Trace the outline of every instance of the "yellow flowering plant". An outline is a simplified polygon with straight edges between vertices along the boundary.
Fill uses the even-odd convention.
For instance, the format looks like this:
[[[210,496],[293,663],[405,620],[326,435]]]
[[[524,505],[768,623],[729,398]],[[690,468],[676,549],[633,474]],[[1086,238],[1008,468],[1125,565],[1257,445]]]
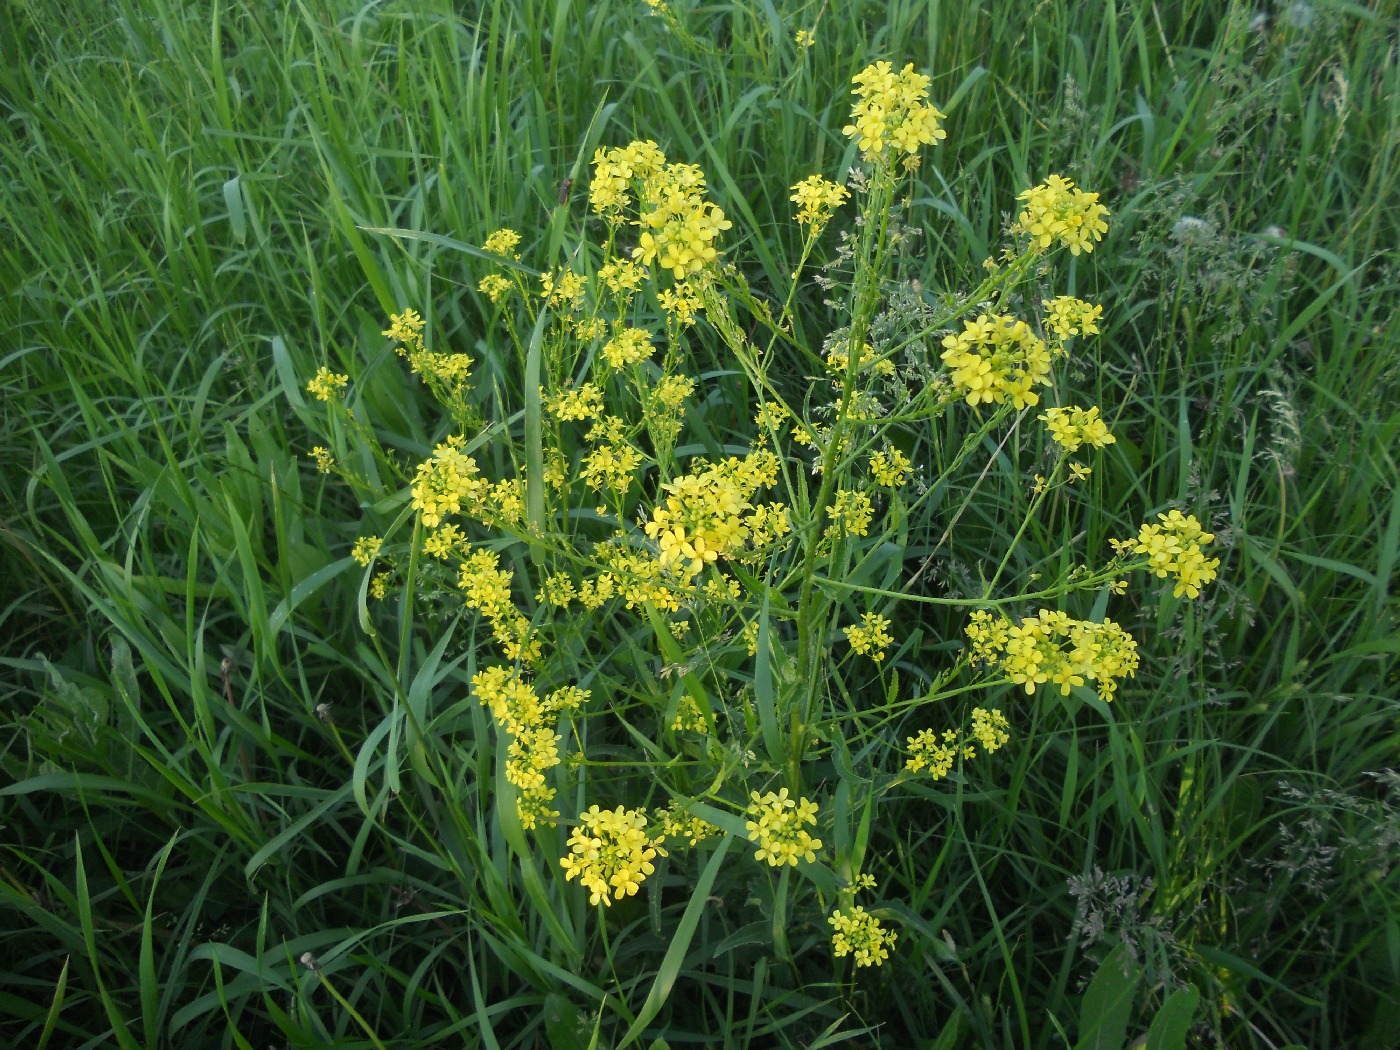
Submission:
[[[413,660],[460,662],[454,688],[488,719],[494,762],[467,770],[412,755],[426,785],[470,774],[516,859],[531,907],[580,956],[585,904],[616,913],[663,871],[716,863],[732,841],[746,845],[749,878],[768,882],[775,915],[788,895],[827,916],[833,958],[877,968],[897,946],[893,903],[855,905],[855,892],[873,887],[870,824],[891,792],[937,792],[937,781],[995,775],[989,756],[1021,745],[1022,706],[1039,696],[1109,703],[1139,667],[1135,638],[1106,615],[1109,598],[1135,569],[1175,580],[1175,596],[1196,597],[1220,565],[1205,553],[1213,536],[1177,510],[1115,545],[1111,558],[1046,579],[1006,582],[1015,550],[1048,506],[1093,469],[1074,460],[1112,447],[1114,426],[1099,407],[1062,403],[1057,368],[1098,332],[1103,307],[1048,291],[1057,251],[1092,254],[1108,230],[1106,206],[1056,174],[1024,192],[1002,256],[969,288],[915,296],[891,276],[900,264],[900,196],[925,151],[947,138],[925,74],[879,61],[855,75],[848,136],[860,158],[852,170],[808,175],[791,190],[802,250],[786,288],[754,288],[731,258],[739,236],[700,168],[643,139],[593,152],[583,237],[569,245],[564,202],[538,272],[519,256],[520,232],[494,230],[474,285],[494,322],[492,360],[518,377],[518,394],[485,376],[472,356],[432,345],[431,303],[405,304],[383,334],[442,410],[436,438],[407,464],[385,451],[355,411],[356,386],[324,368],[306,384],[336,424],[311,452],[317,470],[339,474],[381,513],[349,555],[366,574],[360,613],[416,734],[427,715]],[[1015,440],[1040,445],[1047,456],[1029,495],[1001,500],[1020,514],[1010,544],[961,594],[928,595],[903,568],[913,546],[910,523],[946,499],[950,531],[974,500],[997,502],[983,487],[985,450]],[[854,208],[828,295],[840,318],[819,347],[802,344],[796,303],[827,230],[842,220]],[[958,618],[961,650],[930,649],[920,618],[934,611]],[[377,478],[352,465],[346,434],[376,441]],[[812,375],[797,381],[774,367],[780,351],[810,361]],[[699,348],[724,355],[724,375],[698,374]],[[721,429],[716,404],[738,397],[743,408]],[[398,593],[398,614],[376,615],[371,599]],[[393,622],[400,652],[391,656],[382,632]]]

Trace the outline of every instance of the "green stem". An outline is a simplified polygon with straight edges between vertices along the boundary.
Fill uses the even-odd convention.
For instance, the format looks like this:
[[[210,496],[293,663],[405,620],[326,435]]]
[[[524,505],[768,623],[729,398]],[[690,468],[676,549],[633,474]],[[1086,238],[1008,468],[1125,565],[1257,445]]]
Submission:
[[[793,791],[800,789],[800,769],[805,747],[806,729],[821,678],[818,667],[826,617],[816,615],[815,568],[822,537],[822,518],[835,497],[839,464],[850,428],[849,414],[869,327],[878,306],[881,270],[888,244],[888,233],[894,186],[894,171],[886,164],[875,170],[869,208],[865,209],[866,222],[855,267],[853,312],[847,344],[847,361],[838,408],[821,461],[822,482],[816,499],[810,508],[798,606],[798,646],[797,677],[802,698],[791,707],[788,783]]]

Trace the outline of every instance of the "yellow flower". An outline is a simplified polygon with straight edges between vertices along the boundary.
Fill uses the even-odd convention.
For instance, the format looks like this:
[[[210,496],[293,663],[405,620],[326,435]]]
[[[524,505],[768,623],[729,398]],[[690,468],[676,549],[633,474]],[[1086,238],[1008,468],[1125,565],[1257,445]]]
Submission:
[[[547,272],[541,275],[542,294],[547,305],[556,310],[571,310],[582,301],[587,285],[587,279],[569,269],[565,268],[554,272]]]
[[[667,854],[662,847],[665,835],[648,836],[646,830],[648,821],[644,809],[628,810],[620,806],[609,812],[594,805],[580,816],[580,825],[574,829],[569,838],[570,853],[560,860],[568,881],[576,877],[590,893],[590,904],[611,906],[613,896],[620,898],[635,894],[645,877],[654,873],[653,859]]]
[[[576,389],[567,389],[547,399],[546,404],[547,410],[559,421],[596,419],[602,411],[602,393],[594,384],[588,383]]]
[[[794,39],[795,45],[800,49],[804,50],[812,46],[815,42],[815,36],[814,31],[806,29],[800,29],[796,31]]]
[[[804,798],[796,800],[789,797],[788,789],[784,787],[777,793],[770,792],[762,796],[756,791],[751,792],[751,801],[746,814],[754,819],[746,821],[748,840],[760,843],[754,859],[768,862],[771,866],[796,865],[801,858],[809,862],[815,862],[815,851],[822,848],[822,841],[812,837],[802,825],[816,825],[817,805]]]
[[[964,332],[943,338],[942,360],[950,370],[953,384],[973,408],[982,403],[1003,403],[1009,398],[1018,410],[1039,403],[1039,395],[1032,389],[1038,385],[1049,385],[1051,356],[1045,343],[1034,335],[1026,323],[1012,316],[982,314],[974,321],[964,322]]]
[[[496,231],[486,238],[483,247],[485,251],[501,256],[516,259],[520,259],[520,254],[514,251],[522,239],[518,233],[508,228],[504,228]]]
[[[424,320],[413,308],[406,308],[401,314],[390,316],[390,328],[385,330],[381,334],[405,344],[421,343],[421,334],[425,324]]]
[[[871,456],[870,465],[871,474],[878,484],[890,488],[900,488],[907,482],[912,472],[911,462],[905,454],[897,448],[876,452]]]
[[[312,448],[310,455],[315,462],[319,473],[326,474],[330,473],[335,465],[333,454],[324,447],[317,446]]]
[[[683,475],[664,485],[665,501],[656,507],[644,527],[647,535],[657,541],[660,550],[659,561],[662,568],[673,567],[687,576],[695,576],[707,565],[732,554],[750,535],[741,517],[751,508],[748,498],[752,490],[730,476],[720,467],[712,466],[700,473]]]
[[[1098,202],[1098,193],[1087,193],[1074,187],[1073,182],[1053,173],[1044,183],[1024,191],[1016,198],[1026,204],[1012,228],[1014,232],[1028,234],[1033,250],[1043,251],[1057,241],[1068,247],[1073,255],[1091,251],[1109,229],[1103,219],[1110,214],[1108,209]]]
[[[364,567],[368,567],[370,563],[378,554],[382,545],[381,537],[367,536],[358,538],[352,551],[352,557],[355,562]]]
[[[832,522],[823,533],[828,539],[833,539],[840,535],[843,527],[850,535],[863,536],[868,534],[874,511],[872,501],[866,493],[854,490],[838,489],[832,504],[827,510]]]
[[[854,652],[868,656],[877,663],[883,662],[885,651],[894,639],[888,632],[891,623],[889,619],[876,613],[864,613],[861,617],[861,625],[845,627],[844,632]]]
[[[327,402],[339,396],[349,382],[348,375],[332,373],[327,367],[321,366],[316,374],[307,384],[307,390],[320,401]]]
[[[889,147],[910,155],[916,154],[922,145],[936,144],[947,137],[939,122],[946,116],[927,103],[928,76],[914,72],[912,62],[896,75],[889,62],[881,61],[867,67],[853,78],[853,92],[859,100],[852,109],[852,123],[843,128],[843,134],[856,139],[866,161],[874,161],[883,156]]]
[[[834,955],[839,958],[853,953],[856,967],[878,966],[888,959],[890,950],[898,937],[894,931],[884,929],[878,920],[861,906],[854,905],[847,909],[839,909],[830,916],[828,921],[834,930],[832,941]]]
[[[619,328],[602,349],[602,356],[608,367],[616,371],[644,362],[651,356],[653,349],[650,333],[643,329],[624,327]]]
[[[951,741],[941,738],[933,729],[925,729],[907,740],[911,754],[906,763],[906,769],[915,773],[927,769],[932,779],[936,781],[948,775],[957,757],[958,751]]]
[[[1074,406],[1067,406],[1062,408],[1051,408],[1038,417],[1045,422],[1053,440],[1068,453],[1076,453],[1084,444],[1096,448],[1102,448],[1117,441],[1099,415],[1097,406],[1084,409]]]
[[[1206,533],[1195,516],[1185,516],[1178,509],[1158,516],[1161,525],[1143,524],[1131,552],[1148,556],[1148,571],[1162,579],[1172,574],[1176,579],[1173,596],[1195,598],[1199,596],[1201,587],[1215,580],[1220,563],[1219,559],[1207,559],[1202,548],[1214,540],[1214,534]]]
[[[653,819],[659,827],[666,840],[684,840],[691,846],[697,845],[700,841],[720,834],[720,829],[701,818],[687,813],[678,801],[672,800],[665,809],[658,809],[653,812]]]
[[[794,185],[790,200],[799,205],[795,218],[799,224],[812,226],[814,233],[819,231],[826,225],[835,209],[849,198],[849,192],[845,187],[827,180],[819,174],[814,174]]]
[[[489,485],[478,477],[479,469],[474,459],[461,452],[457,443],[449,441],[437,446],[429,459],[419,464],[412,489],[412,506],[421,513],[425,527],[436,528],[446,515],[473,509],[489,493]]]
[[[491,274],[482,278],[478,285],[478,290],[487,296],[492,303],[497,303],[512,290],[514,286],[512,282],[504,276],[499,274]]]
[[[1117,679],[1134,676],[1139,663],[1135,641],[1113,621],[1096,622],[1071,619],[1065,612],[1041,609],[1035,617],[1028,617],[1017,624],[983,611],[974,614],[965,632],[971,641],[974,658],[998,666],[1015,684],[1022,685],[1028,694],[1033,694],[1039,685],[1049,683],[1066,696],[1072,687],[1095,680],[1100,697],[1111,702],[1117,687]]]
[[[1009,725],[1005,716],[1000,710],[989,710],[979,707],[974,709],[971,716],[972,722],[971,735],[979,741],[987,753],[993,753],[1010,741]]]
[[[1047,312],[1044,323],[1047,330],[1051,332],[1062,342],[1073,336],[1100,334],[1097,322],[1102,315],[1103,308],[1073,297],[1062,296],[1052,300],[1041,300]]]
[[[449,523],[429,532],[424,541],[424,552],[440,560],[446,560],[454,551],[467,547],[466,535],[455,525]]]

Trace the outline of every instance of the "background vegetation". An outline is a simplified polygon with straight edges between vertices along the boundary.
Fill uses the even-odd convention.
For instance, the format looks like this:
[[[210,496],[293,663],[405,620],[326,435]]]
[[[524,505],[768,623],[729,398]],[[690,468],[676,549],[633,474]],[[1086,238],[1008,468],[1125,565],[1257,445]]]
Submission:
[[[612,1046],[653,990],[675,983],[640,1044],[975,1046],[1111,1045],[1079,1025],[1085,985],[1111,951],[1132,952],[1143,976],[1130,1035],[1182,981],[1200,989],[1192,1046],[1384,1048],[1400,1042],[1400,799],[1394,572],[1400,545],[1397,274],[1400,71],[1395,3],[829,3],[672,3],[672,26],[639,1],[177,3],[17,0],[0,7],[0,385],[0,762],[1,1042],[17,1046]],[[1119,438],[1091,479],[1100,517],[1058,520],[1018,550],[1016,572],[1057,571],[1065,539],[1087,529],[1091,551],[1168,505],[1195,511],[1226,547],[1220,581],[1205,604],[1143,602],[1121,619],[1142,643],[1144,667],[1103,717],[1028,704],[1016,745],[986,760],[980,780],[915,796],[885,814],[871,853],[885,893],[908,904],[894,960],[851,981],[815,926],[789,928],[787,952],[774,949],[772,900],[737,878],[723,884],[683,957],[666,954],[696,876],[674,868],[612,925],[615,943],[562,946],[530,910],[502,835],[460,798],[386,786],[386,695],[354,613],[361,575],[347,555],[365,512],[314,472],[301,386],[321,363],[350,375],[409,456],[431,448],[437,422],[379,334],[388,313],[411,304],[429,314],[437,343],[470,352],[512,385],[469,255],[366,231],[405,226],[476,244],[501,225],[540,235],[577,158],[641,137],[702,168],[734,225],[726,244],[761,288],[796,251],[787,187],[848,163],[849,76],[878,57],[929,71],[950,138],[924,166],[907,220],[923,231],[913,275],[926,290],[966,288],[997,241],[1016,191],[1057,170],[1100,192],[1114,214],[1110,239],[1071,268],[1071,292],[1105,304],[1105,335],[1077,363],[1073,384],[1110,416]],[[1015,520],[973,510],[942,548],[932,506],[917,587],[956,589]],[[907,661],[936,662],[957,646],[957,623],[930,617]],[[1014,489],[1033,466],[1008,453],[990,459]],[[470,773],[477,742],[443,734]],[[806,315],[820,333],[824,308],[814,288]],[[816,45],[798,50],[795,30],[816,27]]]

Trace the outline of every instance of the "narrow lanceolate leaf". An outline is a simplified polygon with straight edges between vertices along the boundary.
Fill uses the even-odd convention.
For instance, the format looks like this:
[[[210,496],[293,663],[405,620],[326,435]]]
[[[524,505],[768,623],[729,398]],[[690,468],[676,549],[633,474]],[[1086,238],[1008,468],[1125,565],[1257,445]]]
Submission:
[[[721,839],[695,886],[688,904],[659,968],[651,989],[636,1019],[618,1044],[619,1050],[637,1039],[666,1003],[670,996],[700,922],[704,909],[710,904],[710,893],[725,857],[733,840],[727,836]]]

